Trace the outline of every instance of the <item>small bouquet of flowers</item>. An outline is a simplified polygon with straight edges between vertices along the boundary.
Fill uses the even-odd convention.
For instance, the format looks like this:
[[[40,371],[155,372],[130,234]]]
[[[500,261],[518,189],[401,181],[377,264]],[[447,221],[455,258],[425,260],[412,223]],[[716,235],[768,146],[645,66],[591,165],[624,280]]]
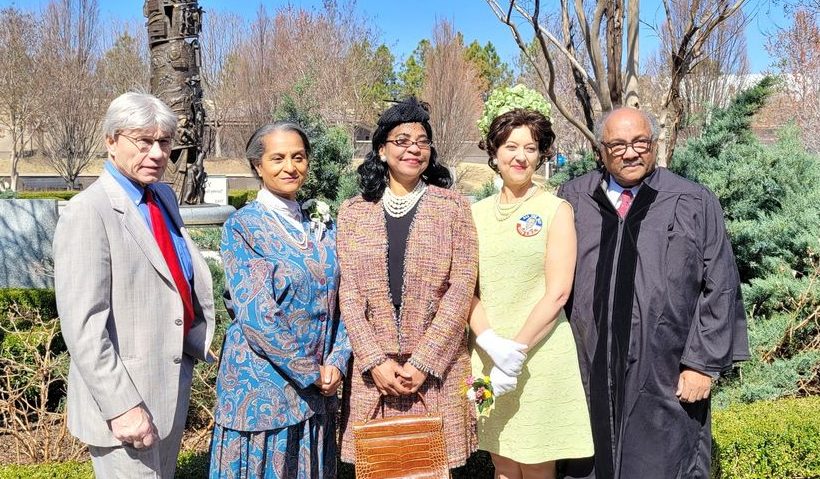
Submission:
[[[475,377],[471,375],[466,378],[464,387],[466,395],[468,399],[475,402],[479,416],[489,416],[495,401],[495,397],[489,376]]]
[[[328,223],[332,220],[330,206],[322,200],[314,199],[309,199],[303,203],[302,208],[307,213],[310,220],[310,228],[316,239],[319,240],[326,229]]]

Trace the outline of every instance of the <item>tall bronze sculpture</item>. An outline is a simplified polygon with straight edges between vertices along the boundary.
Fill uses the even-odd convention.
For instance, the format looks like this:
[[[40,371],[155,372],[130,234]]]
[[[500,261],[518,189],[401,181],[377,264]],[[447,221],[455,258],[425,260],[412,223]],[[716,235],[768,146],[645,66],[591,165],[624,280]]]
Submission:
[[[144,14],[147,20],[151,65],[151,90],[154,95],[166,102],[179,117],[174,146],[164,180],[171,184],[181,204],[198,204],[203,202],[206,174],[204,168],[205,149],[203,143],[205,128],[205,113],[202,102],[203,93],[200,83],[200,70],[201,58],[198,37],[201,31],[203,12],[196,0],[146,0],[144,4]]]

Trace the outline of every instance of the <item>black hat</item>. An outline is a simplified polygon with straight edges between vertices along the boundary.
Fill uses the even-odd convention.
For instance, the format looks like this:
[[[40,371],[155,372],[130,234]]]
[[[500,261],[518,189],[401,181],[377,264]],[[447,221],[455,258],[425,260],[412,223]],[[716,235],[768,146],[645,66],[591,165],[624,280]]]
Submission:
[[[420,102],[412,96],[397,103],[385,111],[378,120],[378,125],[383,127],[392,126],[403,123],[421,122],[420,123],[428,122],[430,118],[426,105]]]
[[[421,123],[430,139],[432,140],[432,128],[429,122],[430,117],[427,104],[423,102],[419,102],[416,98],[412,96],[398,102],[383,113],[380,117],[377,123],[377,127],[373,134],[372,141],[373,150],[375,151],[384,144],[389,132],[395,127],[400,124],[407,123]]]

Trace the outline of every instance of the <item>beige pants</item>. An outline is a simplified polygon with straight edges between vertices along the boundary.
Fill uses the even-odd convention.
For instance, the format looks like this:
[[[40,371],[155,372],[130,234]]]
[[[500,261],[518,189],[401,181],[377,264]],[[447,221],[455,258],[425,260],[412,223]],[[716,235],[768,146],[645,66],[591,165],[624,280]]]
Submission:
[[[182,430],[179,430],[148,449],[138,449],[128,446],[106,447],[88,446],[96,479],[173,479],[182,437]]]

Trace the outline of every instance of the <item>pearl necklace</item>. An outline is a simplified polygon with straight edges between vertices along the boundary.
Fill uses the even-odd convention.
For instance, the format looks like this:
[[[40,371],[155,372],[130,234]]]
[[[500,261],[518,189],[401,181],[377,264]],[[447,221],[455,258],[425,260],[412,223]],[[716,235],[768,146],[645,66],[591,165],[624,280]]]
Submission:
[[[283,198],[276,195],[269,190],[263,187],[258,193],[256,199],[271,215],[282,232],[285,236],[290,238],[295,245],[302,249],[307,249],[309,240],[308,234],[304,229],[301,219],[303,215],[301,208],[295,201]],[[302,235],[290,232],[286,223],[294,230]]]
[[[407,214],[418,202],[422,195],[426,192],[427,186],[422,180],[419,180],[413,190],[404,196],[396,196],[389,187],[386,187],[382,199],[383,206],[388,215],[395,218],[399,218]]]
[[[501,197],[501,191],[496,195],[495,202],[495,216],[498,221],[504,221],[513,215],[521,205],[536,194],[539,189],[537,185],[532,185],[522,199],[513,203],[502,204],[500,201]]]
[[[278,225],[285,235],[293,240],[293,243],[301,249],[304,250],[308,248],[309,237],[308,233],[303,231],[301,236],[291,232],[280,218],[279,216],[280,212],[272,212],[272,215],[276,221]],[[291,228],[295,230],[297,228]]]

